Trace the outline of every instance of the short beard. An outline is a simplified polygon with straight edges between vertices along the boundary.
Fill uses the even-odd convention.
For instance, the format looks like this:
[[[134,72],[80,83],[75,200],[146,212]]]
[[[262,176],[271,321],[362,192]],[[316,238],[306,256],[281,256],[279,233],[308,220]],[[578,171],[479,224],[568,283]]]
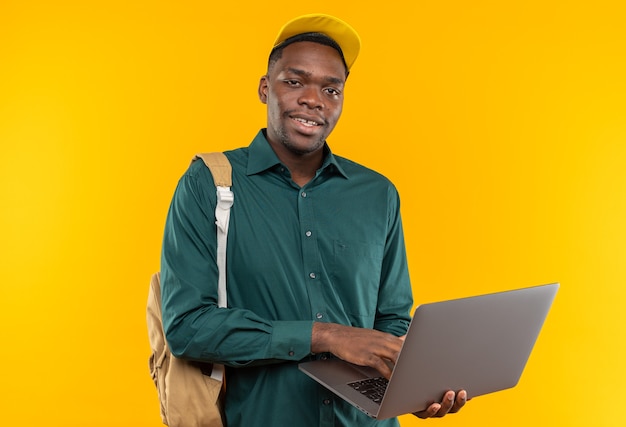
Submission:
[[[325,139],[320,139],[314,144],[306,147],[306,149],[302,149],[297,146],[291,142],[282,131],[279,135],[282,144],[291,152],[296,155],[300,156],[304,156],[315,152],[325,145]]]
[[[282,145],[288,149],[292,153],[298,156],[305,156],[314,152],[315,152],[325,145],[326,139],[323,137],[314,144],[303,149],[298,147],[290,141],[283,127],[280,127],[276,133]],[[286,113],[287,118],[290,113]]]

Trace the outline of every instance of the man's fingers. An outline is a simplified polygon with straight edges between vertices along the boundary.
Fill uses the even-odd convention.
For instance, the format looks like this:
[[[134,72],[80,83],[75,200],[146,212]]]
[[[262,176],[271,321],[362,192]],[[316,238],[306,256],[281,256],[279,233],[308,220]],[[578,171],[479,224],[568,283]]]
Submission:
[[[437,417],[442,417],[446,415],[454,407],[455,403],[455,394],[453,391],[449,391],[444,394],[441,404],[440,408],[434,416]]]
[[[454,413],[460,410],[464,405],[467,400],[467,393],[465,390],[461,390],[456,395],[454,391],[447,391],[443,397],[441,403],[433,403],[425,410],[413,414],[420,418],[427,418],[442,417],[449,413]]]
[[[436,415],[439,411],[441,407],[441,404],[437,403],[433,403],[425,410],[418,412],[414,413],[414,415],[422,419],[430,418],[436,416]]]
[[[393,370],[394,364],[388,359],[380,357],[376,355],[371,355],[369,359],[365,362],[365,366],[371,367],[375,369],[383,376],[388,379],[390,379]]]
[[[451,413],[455,413],[457,412],[464,406],[468,399],[467,396],[467,392],[464,390],[462,390],[458,392],[453,406],[449,412]]]

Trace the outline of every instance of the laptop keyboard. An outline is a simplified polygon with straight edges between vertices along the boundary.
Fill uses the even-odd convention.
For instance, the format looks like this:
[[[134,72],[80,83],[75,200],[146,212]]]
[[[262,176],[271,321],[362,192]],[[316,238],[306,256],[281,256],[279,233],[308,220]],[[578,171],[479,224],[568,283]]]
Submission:
[[[377,377],[358,381],[354,382],[348,383],[348,385],[373,401],[377,403],[381,402],[388,384],[388,380],[383,377]]]

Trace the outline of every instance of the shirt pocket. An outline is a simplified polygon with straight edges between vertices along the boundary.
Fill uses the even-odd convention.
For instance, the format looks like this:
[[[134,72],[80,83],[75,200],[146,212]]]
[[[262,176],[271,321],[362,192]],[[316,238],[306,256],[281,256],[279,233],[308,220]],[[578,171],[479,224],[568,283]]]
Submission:
[[[345,312],[354,326],[369,327],[373,326],[376,310],[384,249],[384,245],[377,243],[340,240],[334,240],[333,245],[333,260],[331,270],[331,278],[334,289],[341,301]]]

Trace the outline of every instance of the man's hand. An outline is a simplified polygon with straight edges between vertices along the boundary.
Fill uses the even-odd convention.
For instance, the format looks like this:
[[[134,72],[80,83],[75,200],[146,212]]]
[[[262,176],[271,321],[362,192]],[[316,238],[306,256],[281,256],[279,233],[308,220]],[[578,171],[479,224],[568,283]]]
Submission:
[[[453,391],[447,391],[444,395],[441,403],[432,403],[426,410],[414,413],[414,415],[422,419],[434,417],[442,417],[449,413],[456,413],[464,406],[467,400],[467,393],[464,389],[455,394]]]
[[[402,346],[405,336],[399,337],[376,330],[352,327],[330,323],[316,323],[313,326],[311,349],[313,353],[329,352],[344,360],[358,365],[371,367],[377,369],[385,378],[390,378],[392,370]],[[457,393],[450,391],[445,393],[441,402],[432,404],[425,410],[413,414],[420,418],[442,417],[450,413],[456,413],[463,407],[468,399],[466,390],[462,390]]]
[[[371,329],[359,328],[330,323],[314,323],[312,335],[311,352],[316,353],[329,352],[346,361],[362,366],[367,366],[377,369],[385,378],[391,378],[392,366],[395,362],[402,346],[403,340],[391,334]]]

